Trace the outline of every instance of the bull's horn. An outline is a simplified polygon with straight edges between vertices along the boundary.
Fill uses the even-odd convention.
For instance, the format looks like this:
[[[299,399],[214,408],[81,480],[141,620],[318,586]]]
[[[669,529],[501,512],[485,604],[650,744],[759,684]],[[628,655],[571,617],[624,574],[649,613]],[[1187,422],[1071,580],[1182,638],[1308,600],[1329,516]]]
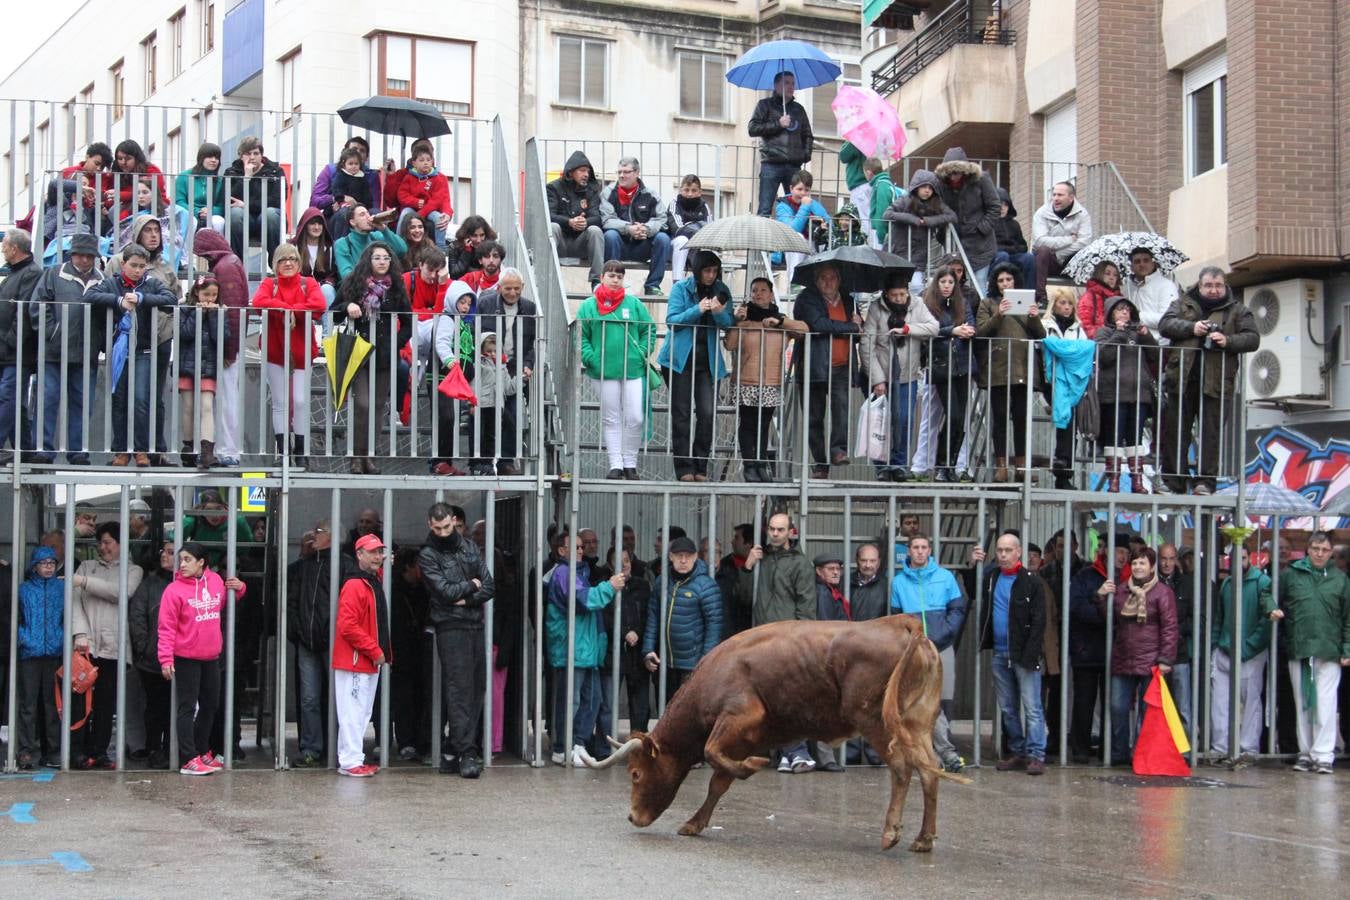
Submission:
[[[632,751],[641,746],[642,742],[640,738],[633,738],[621,744],[616,741],[611,737],[606,738],[614,749],[613,753],[604,760],[596,761],[588,754],[583,754],[583,761],[587,767],[595,769],[607,769],[627,757]]]

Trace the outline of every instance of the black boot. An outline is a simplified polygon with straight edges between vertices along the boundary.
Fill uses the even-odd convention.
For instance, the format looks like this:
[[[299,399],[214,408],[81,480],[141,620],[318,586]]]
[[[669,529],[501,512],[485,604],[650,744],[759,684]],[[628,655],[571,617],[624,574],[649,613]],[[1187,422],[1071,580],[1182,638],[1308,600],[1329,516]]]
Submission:
[[[291,438],[292,456],[292,467],[297,468],[307,468],[307,459],[305,456],[305,437],[301,435],[293,435]]]
[[[200,444],[201,448],[201,453],[197,460],[197,467],[199,471],[209,471],[216,463],[214,452],[214,441],[201,440]]]
[[[197,456],[192,451],[192,443],[188,441],[184,441],[180,455],[182,467],[191,468],[196,466],[197,462]]]
[[[286,452],[287,435],[283,434],[279,434],[274,436],[275,447],[278,466],[282,465]]]

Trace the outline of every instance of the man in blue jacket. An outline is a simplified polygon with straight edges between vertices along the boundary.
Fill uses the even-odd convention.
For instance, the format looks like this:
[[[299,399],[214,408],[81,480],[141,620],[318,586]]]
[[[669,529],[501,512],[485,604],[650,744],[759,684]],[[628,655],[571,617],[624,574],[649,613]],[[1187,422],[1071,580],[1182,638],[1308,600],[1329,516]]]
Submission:
[[[933,557],[930,537],[920,532],[909,536],[907,563],[897,572],[892,584],[891,599],[892,612],[919,616],[926,635],[939,650],[943,671],[942,705],[933,733],[934,748],[947,771],[958,772],[965,766],[951,741],[947,712],[954,694],[955,662],[955,643],[961,632],[967,612],[966,599],[951,571],[939,566]]]
[[[700,660],[718,644],[722,635],[723,606],[720,588],[708,572],[704,561],[698,558],[696,544],[689,537],[678,537],[671,541],[669,552],[669,567],[655,583],[649,603],[643,646],[645,665],[650,672],[657,672],[663,663],[667,666],[666,696],[668,702],[684,681],[690,676]],[[665,622],[665,641],[661,642],[662,616]]]
[[[19,586],[18,647],[18,767],[23,770],[32,770],[41,743],[46,745],[41,764],[51,768],[60,768],[60,718],[55,708],[52,688],[62,657],[63,644],[64,582],[58,575],[57,556],[51,547],[40,545],[33,550],[26,580]]]

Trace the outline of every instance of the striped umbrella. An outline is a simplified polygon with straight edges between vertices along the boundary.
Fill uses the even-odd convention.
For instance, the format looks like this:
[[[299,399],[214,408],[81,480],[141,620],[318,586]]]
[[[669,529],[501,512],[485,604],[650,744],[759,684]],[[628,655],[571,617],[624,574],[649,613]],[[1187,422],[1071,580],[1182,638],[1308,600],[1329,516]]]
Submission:
[[[746,214],[714,220],[704,225],[687,243],[688,250],[701,249],[726,251],[731,250],[765,252],[795,252],[809,254],[813,249],[803,236],[784,223],[775,219]]]

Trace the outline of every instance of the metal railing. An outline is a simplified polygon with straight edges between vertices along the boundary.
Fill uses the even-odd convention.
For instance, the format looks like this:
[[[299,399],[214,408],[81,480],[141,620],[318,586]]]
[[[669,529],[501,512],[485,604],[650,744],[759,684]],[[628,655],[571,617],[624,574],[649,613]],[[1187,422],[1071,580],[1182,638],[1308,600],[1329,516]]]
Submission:
[[[956,2],[930,21],[909,41],[901,46],[895,56],[873,73],[872,88],[884,96],[897,89],[957,44],[983,44],[1009,46],[1015,42],[1016,34],[1012,29],[1005,28],[1001,4],[994,4],[992,15],[983,21],[978,18],[969,2]]]

